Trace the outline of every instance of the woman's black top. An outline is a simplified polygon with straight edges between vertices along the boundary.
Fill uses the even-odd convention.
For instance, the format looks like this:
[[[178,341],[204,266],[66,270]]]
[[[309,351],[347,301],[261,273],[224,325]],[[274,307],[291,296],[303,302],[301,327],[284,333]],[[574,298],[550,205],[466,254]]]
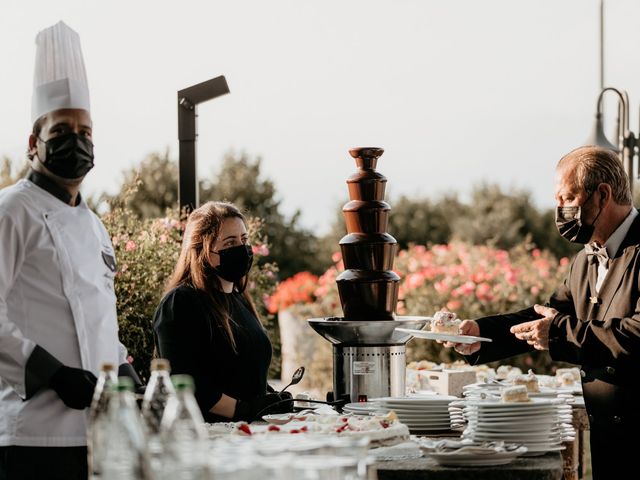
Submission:
[[[226,297],[231,313],[231,326],[236,343],[236,354],[225,335],[223,327],[215,322],[211,312],[213,307],[205,292],[183,285],[175,288],[163,298],[155,313],[154,320],[155,341],[160,356],[169,360],[172,374],[187,374],[193,377],[195,385],[195,396],[206,422],[225,421],[230,419],[211,414],[210,410],[224,394],[236,399],[247,400],[267,392],[267,376],[272,354],[272,346],[265,330],[250,309],[242,294],[235,292],[227,294],[220,292],[221,298]]]

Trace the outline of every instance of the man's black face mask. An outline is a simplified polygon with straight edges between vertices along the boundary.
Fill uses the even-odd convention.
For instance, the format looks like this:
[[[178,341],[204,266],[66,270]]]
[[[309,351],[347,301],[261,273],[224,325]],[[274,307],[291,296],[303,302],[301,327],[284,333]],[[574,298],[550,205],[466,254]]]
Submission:
[[[594,226],[602,210],[599,211],[591,225],[587,225],[582,218],[583,213],[582,208],[589,200],[593,194],[593,191],[585,201],[582,206],[568,207],[557,207],[555,223],[561,236],[572,243],[585,244],[589,242],[595,230]]]
[[[93,144],[89,138],[73,133],[68,133],[44,141],[46,154],[44,160],[41,160],[44,166],[52,173],[60,177],[67,179],[76,179],[84,176],[93,168],[94,164]]]

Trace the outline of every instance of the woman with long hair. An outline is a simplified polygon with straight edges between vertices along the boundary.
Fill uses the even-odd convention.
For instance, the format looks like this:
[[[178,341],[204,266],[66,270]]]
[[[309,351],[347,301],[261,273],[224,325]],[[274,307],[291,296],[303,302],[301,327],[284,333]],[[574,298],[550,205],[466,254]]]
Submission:
[[[267,375],[272,353],[272,346],[249,294],[246,290],[253,257],[244,216],[233,204],[221,202],[207,202],[189,215],[179,258],[154,317],[154,326],[156,347],[160,356],[170,361],[173,374],[191,374],[195,383],[195,396],[206,421],[253,420],[262,414],[291,411],[293,405],[290,394],[268,393]]]

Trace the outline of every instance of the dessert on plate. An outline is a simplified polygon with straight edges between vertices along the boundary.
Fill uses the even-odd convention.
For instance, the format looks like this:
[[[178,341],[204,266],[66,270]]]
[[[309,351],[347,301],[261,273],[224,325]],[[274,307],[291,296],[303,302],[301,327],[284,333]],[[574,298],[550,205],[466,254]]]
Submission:
[[[517,386],[508,387],[501,391],[501,401],[504,403],[516,403],[529,402],[530,400],[526,386],[522,385],[515,385]]]
[[[524,385],[529,393],[536,392],[540,392],[539,384],[538,379],[531,369],[530,369],[526,375],[518,375],[513,378],[513,386],[520,385]]]
[[[455,313],[446,311],[439,311],[434,314],[434,318],[431,324],[431,331],[438,333],[445,333],[455,335],[459,335],[459,328],[461,320],[457,318]]]

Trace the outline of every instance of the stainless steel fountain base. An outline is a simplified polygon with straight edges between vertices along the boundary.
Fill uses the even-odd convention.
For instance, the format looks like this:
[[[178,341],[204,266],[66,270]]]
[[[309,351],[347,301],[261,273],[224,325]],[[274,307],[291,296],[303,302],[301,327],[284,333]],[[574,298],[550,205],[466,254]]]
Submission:
[[[430,321],[429,317],[408,317],[399,317],[395,320],[346,321],[340,317],[316,318],[307,320],[311,327],[318,333],[333,344],[333,398],[338,399],[348,395],[351,402],[374,398],[405,395],[406,349],[405,344],[412,338],[411,334],[396,331],[395,327],[400,327],[420,330]]]
[[[349,394],[351,402],[362,401],[373,398],[396,396],[403,396],[405,392],[405,374],[406,358],[404,345],[386,346],[367,346],[342,347],[334,344],[333,355],[334,375],[333,382],[334,396],[339,399],[344,394]]]

